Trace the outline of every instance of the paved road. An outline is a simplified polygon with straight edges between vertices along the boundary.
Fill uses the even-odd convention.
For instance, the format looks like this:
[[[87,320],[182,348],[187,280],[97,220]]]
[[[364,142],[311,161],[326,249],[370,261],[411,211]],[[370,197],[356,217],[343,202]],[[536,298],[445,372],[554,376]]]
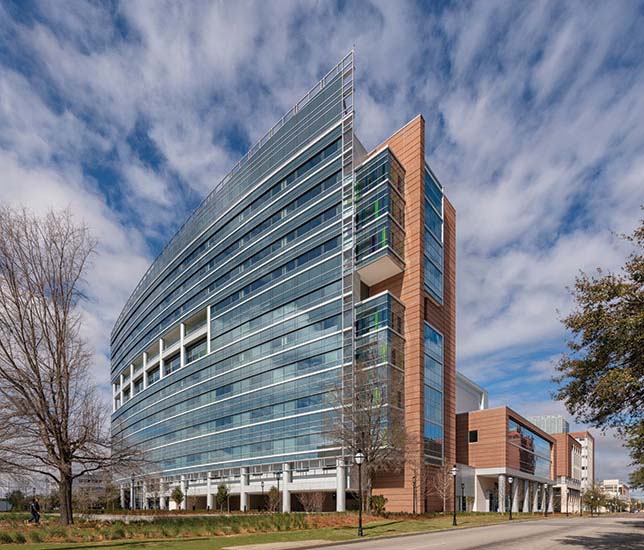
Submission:
[[[326,549],[343,550],[427,550],[437,549],[460,550],[480,549],[489,550],[577,550],[581,549],[596,550],[644,550],[644,518],[633,515],[626,515],[618,517],[579,518],[539,520],[443,532],[381,540],[373,540],[352,544],[340,544],[326,547]]]

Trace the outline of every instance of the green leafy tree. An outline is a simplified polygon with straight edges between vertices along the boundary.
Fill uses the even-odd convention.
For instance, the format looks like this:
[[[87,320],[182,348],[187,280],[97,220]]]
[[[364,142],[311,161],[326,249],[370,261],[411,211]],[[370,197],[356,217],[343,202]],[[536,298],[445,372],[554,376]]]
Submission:
[[[605,273],[600,269],[593,275],[582,273],[577,277],[572,293],[576,308],[562,321],[572,336],[568,344],[571,352],[562,357],[558,366],[559,375],[554,379],[560,386],[554,397],[564,402],[569,412],[579,420],[601,429],[614,428],[625,440],[635,467],[630,481],[633,486],[644,487],[644,220],[632,235],[623,237],[633,245],[634,249],[619,273]]]
[[[228,487],[223,483],[218,486],[217,492],[215,498],[216,502],[219,507],[220,511],[223,511],[224,507],[228,503],[229,492]]]
[[[170,497],[175,503],[178,509],[181,505],[184,499],[184,495],[183,492],[180,487],[176,486],[172,491]]]
[[[28,499],[21,490],[15,490],[7,495],[7,499],[12,506],[15,511],[22,510],[26,508],[28,504]]]
[[[596,513],[600,507],[606,505],[606,496],[601,487],[597,485],[593,485],[592,487],[586,490],[583,494],[582,499],[584,507],[590,510],[591,514]]]

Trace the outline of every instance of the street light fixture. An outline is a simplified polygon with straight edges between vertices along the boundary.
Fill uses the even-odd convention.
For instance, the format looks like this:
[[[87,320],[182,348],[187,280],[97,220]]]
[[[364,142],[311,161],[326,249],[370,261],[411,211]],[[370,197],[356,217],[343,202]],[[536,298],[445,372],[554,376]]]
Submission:
[[[547,500],[548,484],[544,482],[543,487],[543,503],[544,517],[547,517],[547,509],[548,505],[547,504]]]
[[[185,499],[185,507],[186,511],[188,510],[189,502],[189,496],[188,498],[189,492],[190,481],[189,479],[185,479],[185,486],[186,490]]]
[[[510,500],[509,517],[510,522],[512,519],[513,498],[513,486],[514,478],[511,476],[508,477],[508,481],[510,488]]]
[[[359,450],[355,455],[354,460],[358,467],[358,480],[359,502],[359,517],[358,536],[363,536],[362,515],[363,500],[362,489],[362,481],[361,468],[363,463],[365,459],[365,455]]]
[[[457,526],[456,513],[456,500],[457,496],[456,491],[456,478],[458,473],[458,469],[455,463],[451,470],[451,474],[453,477],[453,526]]]
[[[282,472],[283,471],[279,470],[275,472],[276,482],[277,480],[278,500],[278,508],[281,503],[280,483],[280,481],[282,474]]]
[[[131,495],[130,510],[134,510],[135,508],[135,478],[133,474],[131,477]]]

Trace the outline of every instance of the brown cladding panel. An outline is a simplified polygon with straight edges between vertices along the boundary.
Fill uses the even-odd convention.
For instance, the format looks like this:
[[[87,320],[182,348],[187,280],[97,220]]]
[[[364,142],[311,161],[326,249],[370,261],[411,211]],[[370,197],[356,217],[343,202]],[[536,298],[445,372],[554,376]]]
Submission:
[[[426,320],[444,335],[444,446],[445,466],[450,467],[456,461],[455,370],[456,344],[455,322],[456,308],[455,285],[455,259],[456,255],[455,210],[446,198],[444,204],[444,304],[438,304],[428,297],[424,289],[424,263],[423,258],[424,236],[424,212],[425,120],[419,115],[375,150],[387,145],[405,168],[405,272],[371,287],[371,295],[388,290],[401,299],[405,306],[405,427],[408,440],[409,458],[403,472],[396,474],[380,475],[374,485],[375,494],[382,494],[388,499],[387,509],[391,511],[412,511],[412,497],[410,463],[423,463],[423,453],[424,393],[423,389],[424,367],[424,321]],[[442,509],[442,501],[430,497],[427,502],[432,510]],[[427,491],[419,490],[418,511],[424,511],[426,499],[419,495]]]

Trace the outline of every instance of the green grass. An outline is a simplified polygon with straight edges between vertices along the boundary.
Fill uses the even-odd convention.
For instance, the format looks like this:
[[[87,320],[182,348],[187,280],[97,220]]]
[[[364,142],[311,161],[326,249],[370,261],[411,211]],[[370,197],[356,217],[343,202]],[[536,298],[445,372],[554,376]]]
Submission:
[[[103,548],[111,550],[148,550],[152,549],[175,550],[219,550],[223,547],[274,542],[313,540],[344,541],[356,538],[356,527],[340,527],[336,528],[310,529],[239,535],[223,536],[190,537],[159,540],[149,540],[133,539],[105,542],[1,544],[0,550],[60,550],[64,549],[75,550],[95,548]],[[448,515],[421,519],[390,519],[369,523],[364,526],[365,537],[380,537],[451,528],[452,517]],[[496,524],[506,522],[508,518],[497,514],[463,514],[458,517],[459,527]],[[517,514],[519,519],[541,519],[541,516]],[[148,527],[155,530],[154,523]]]

